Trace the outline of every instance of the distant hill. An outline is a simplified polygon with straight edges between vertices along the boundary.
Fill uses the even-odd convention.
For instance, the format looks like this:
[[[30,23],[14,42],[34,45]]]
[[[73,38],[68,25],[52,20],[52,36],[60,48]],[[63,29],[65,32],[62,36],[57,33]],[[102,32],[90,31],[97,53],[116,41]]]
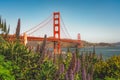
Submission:
[[[115,42],[117,43],[112,43],[112,45],[120,45],[120,42]]]
[[[102,43],[98,43],[95,45],[100,46],[112,46],[111,43],[107,43],[101,42]]]
[[[93,45],[98,46],[112,46],[112,44],[110,43],[101,42],[99,43],[93,43],[85,41],[82,41],[82,45],[83,47],[88,46],[95,46]]]
[[[107,43],[103,42],[97,43],[93,43],[86,41],[82,40],[81,43],[81,47],[86,47],[90,46],[88,47],[92,46],[91,47],[95,45],[96,46],[111,46],[120,45],[120,42],[114,43]],[[76,44],[73,43],[61,42],[61,46],[64,47],[76,47]],[[30,46],[35,46],[36,47],[39,43],[41,46],[42,41],[29,41],[27,45]],[[51,42],[47,41],[47,47],[53,47],[53,42]]]

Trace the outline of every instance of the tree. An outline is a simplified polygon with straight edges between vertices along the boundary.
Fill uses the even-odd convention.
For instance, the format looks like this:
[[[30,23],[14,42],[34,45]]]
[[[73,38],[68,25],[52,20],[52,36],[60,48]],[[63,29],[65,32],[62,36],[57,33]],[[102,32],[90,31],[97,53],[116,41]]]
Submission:
[[[2,38],[7,38],[7,35],[9,34],[10,28],[10,24],[8,28],[7,27],[6,20],[3,21],[0,15],[0,35],[4,37]]]
[[[18,20],[16,31],[16,38],[19,39],[20,33],[20,17]]]

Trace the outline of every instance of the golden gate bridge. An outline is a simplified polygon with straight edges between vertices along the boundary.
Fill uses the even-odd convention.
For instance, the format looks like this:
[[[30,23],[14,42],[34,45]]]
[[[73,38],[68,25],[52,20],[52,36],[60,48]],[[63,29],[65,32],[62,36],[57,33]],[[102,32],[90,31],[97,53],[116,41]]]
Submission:
[[[24,42],[25,46],[26,45],[28,41],[43,41],[44,39],[44,37],[40,37],[46,34],[48,37],[47,36],[47,41],[53,42],[53,45],[54,53],[60,53],[61,51],[61,46],[62,48],[61,43],[62,42],[72,43],[76,44],[77,47],[81,47],[81,40],[80,35],[78,32],[77,39],[72,39],[69,33],[68,32],[66,27],[64,23],[60,14],[60,12],[54,12],[53,14],[49,16],[49,17],[39,24],[34,27],[33,27],[30,29],[24,32],[20,35],[20,40]],[[16,37],[13,35],[9,35],[9,39],[12,40]],[[20,26],[20,20],[18,20],[18,25],[16,26]],[[47,27],[47,28],[44,27],[48,26]],[[43,29],[44,28],[46,29]],[[45,32],[46,31],[48,32]],[[44,32],[46,33],[43,33]]]

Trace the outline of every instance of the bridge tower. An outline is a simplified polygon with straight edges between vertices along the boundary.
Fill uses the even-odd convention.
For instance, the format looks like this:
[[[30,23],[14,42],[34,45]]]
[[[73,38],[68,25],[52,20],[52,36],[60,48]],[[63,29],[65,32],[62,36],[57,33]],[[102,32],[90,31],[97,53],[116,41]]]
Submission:
[[[77,36],[78,40],[78,48],[82,47],[81,46],[81,39],[80,34],[79,32]]]
[[[60,54],[60,12],[54,12],[53,15],[53,28],[54,42],[54,54],[58,54],[56,53]]]
[[[78,37],[77,35],[78,38],[78,41],[80,41],[80,33],[78,33]]]

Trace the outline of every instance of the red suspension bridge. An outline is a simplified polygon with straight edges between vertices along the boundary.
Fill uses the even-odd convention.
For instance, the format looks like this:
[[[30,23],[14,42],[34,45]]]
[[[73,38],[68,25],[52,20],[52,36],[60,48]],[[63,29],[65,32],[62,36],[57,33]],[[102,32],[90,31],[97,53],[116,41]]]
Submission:
[[[75,39],[77,40],[71,38],[70,34],[69,34],[65,25],[63,21],[61,15],[60,17],[60,12],[54,12],[52,16],[49,17],[45,20],[36,26],[21,34],[20,39],[20,40],[24,41],[25,46],[27,43],[27,41],[43,41],[44,39],[44,37],[41,37],[45,35],[45,33],[48,37],[47,36],[47,41],[49,41],[53,42],[53,45],[54,53],[60,53],[61,49],[62,45],[61,47],[61,42],[73,43],[77,45],[79,48],[81,45],[80,34],[78,34],[78,39]],[[20,26],[20,19],[18,22],[18,26]],[[52,26],[54,27],[51,27]]]

